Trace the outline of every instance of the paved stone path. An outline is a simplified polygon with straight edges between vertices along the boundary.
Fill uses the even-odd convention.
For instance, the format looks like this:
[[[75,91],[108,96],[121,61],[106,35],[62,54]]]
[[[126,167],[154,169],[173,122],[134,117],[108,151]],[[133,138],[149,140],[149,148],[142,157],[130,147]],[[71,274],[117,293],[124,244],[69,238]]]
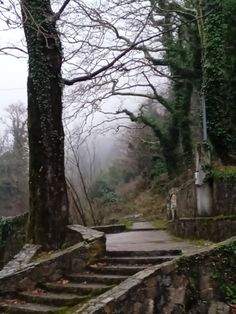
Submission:
[[[152,224],[148,222],[141,222],[139,223],[135,223],[133,227],[136,231],[132,231],[115,234],[107,234],[107,240],[106,245],[108,251],[143,251],[162,250],[181,249],[184,253],[193,252],[202,249],[202,246],[198,246],[188,241],[175,241],[166,231],[162,230],[146,230],[148,227],[153,228]],[[138,228],[141,231],[137,231]],[[145,231],[142,231],[143,228]]]

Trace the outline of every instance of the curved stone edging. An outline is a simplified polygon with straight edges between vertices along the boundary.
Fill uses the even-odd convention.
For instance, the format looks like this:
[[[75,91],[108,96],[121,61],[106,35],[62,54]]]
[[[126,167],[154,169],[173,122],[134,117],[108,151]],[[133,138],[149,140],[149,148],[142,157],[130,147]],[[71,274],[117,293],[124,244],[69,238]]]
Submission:
[[[98,256],[103,254],[105,250],[105,234],[79,225],[73,225],[68,228],[81,234],[84,241],[67,248],[47,255],[38,260],[25,262],[22,259],[23,267],[18,263],[11,262],[13,267],[5,267],[0,273],[0,293],[12,292],[16,290],[34,289],[37,282],[42,282],[50,280],[56,280],[63,276],[65,272],[74,271],[80,271],[89,263]],[[24,257],[24,248],[16,257],[22,254]]]

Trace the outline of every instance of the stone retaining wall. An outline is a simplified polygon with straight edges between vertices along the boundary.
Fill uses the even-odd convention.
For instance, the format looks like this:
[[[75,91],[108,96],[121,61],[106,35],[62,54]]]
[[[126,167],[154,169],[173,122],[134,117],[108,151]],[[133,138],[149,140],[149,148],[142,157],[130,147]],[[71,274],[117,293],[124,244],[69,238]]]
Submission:
[[[233,178],[215,178],[213,184],[213,203],[214,211],[215,215],[236,215],[236,181],[235,177],[231,177]]]
[[[183,185],[179,188],[176,197],[176,216],[179,217],[193,217],[197,216],[197,203],[196,192],[196,188],[194,180],[190,180]]]
[[[65,249],[60,250],[50,254],[43,254],[36,259],[26,264],[24,262],[19,264],[19,255],[21,258],[25,254],[24,250],[29,250],[29,246],[25,246],[23,250],[16,256],[14,260],[10,262],[11,266],[7,265],[0,271],[0,293],[13,292],[17,290],[29,290],[34,289],[36,284],[39,282],[53,281],[62,277],[69,272],[78,272],[84,269],[85,266],[97,258],[97,256],[104,254],[105,248],[105,237],[103,233],[78,225],[68,226],[72,232],[80,233],[84,241],[76,244]],[[75,233],[74,238],[77,237]]]
[[[226,215],[224,216],[236,215],[236,181],[235,176],[231,178],[213,178],[211,186],[212,192],[212,211],[211,216]],[[193,217],[199,216],[197,209],[197,205],[196,186],[194,180],[190,180],[177,189],[176,196],[176,212],[175,216],[178,218]]]
[[[224,217],[221,216],[217,217],[206,217],[184,218],[178,219],[174,221],[168,222],[168,230],[176,236],[193,240],[200,239],[208,240],[214,242],[219,242],[227,239],[236,235],[236,216],[228,217]]]
[[[230,297],[227,293],[227,288],[232,290],[235,288],[236,276],[235,266],[236,264],[236,237],[214,248],[204,250],[196,254],[185,256],[163,264],[151,267],[134,275],[116,287],[91,301],[81,310],[75,313],[92,314],[153,314],[157,313],[164,314],[195,314],[199,313],[204,314],[230,314]]]
[[[0,269],[11,259],[18,253],[23,246],[25,242],[25,227],[27,220],[27,212],[26,214],[13,217],[1,217],[0,220]]]

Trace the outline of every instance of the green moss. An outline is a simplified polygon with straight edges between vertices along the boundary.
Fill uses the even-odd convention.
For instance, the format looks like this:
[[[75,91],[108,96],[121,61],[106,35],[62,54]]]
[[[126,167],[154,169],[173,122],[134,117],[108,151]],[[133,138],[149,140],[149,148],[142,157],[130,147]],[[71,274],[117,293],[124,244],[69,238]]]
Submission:
[[[127,229],[128,228],[131,228],[133,224],[133,221],[126,221],[125,225]]]
[[[236,166],[224,166],[226,167],[214,168],[212,171],[212,177],[217,180],[217,179],[228,180],[236,180]]]
[[[191,243],[198,246],[208,246],[213,244],[212,242],[207,240],[201,239],[193,239],[195,240],[191,240]]]
[[[129,219],[123,219],[122,218],[121,223],[125,225],[127,229],[131,228],[133,224],[133,221]]]
[[[56,311],[55,313],[58,314],[70,314],[74,313],[79,310],[83,308],[84,306],[84,304],[78,304],[80,305],[76,305],[72,307],[63,307]]]
[[[216,247],[216,259],[212,263],[212,278],[217,284],[219,289],[220,297],[225,301],[232,304],[236,304],[236,240],[235,240],[226,245],[221,245]]]
[[[35,260],[40,261],[42,261],[48,259],[50,255],[50,252],[43,252],[39,253],[37,256],[36,254]]]
[[[167,227],[167,221],[160,219],[156,219],[155,221],[154,219],[153,225],[158,229],[166,229]]]
[[[212,242],[204,239],[190,239],[184,238],[177,236],[173,235],[170,231],[171,230],[167,230],[167,231],[172,239],[173,241],[177,242],[181,242],[188,241],[188,242],[197,246],[209,246],[213,244]]]
[[[181,242],[186,241],[186,239],[176,236],[170,233],[168,234],[170,235],[172,240],[176,242]]]

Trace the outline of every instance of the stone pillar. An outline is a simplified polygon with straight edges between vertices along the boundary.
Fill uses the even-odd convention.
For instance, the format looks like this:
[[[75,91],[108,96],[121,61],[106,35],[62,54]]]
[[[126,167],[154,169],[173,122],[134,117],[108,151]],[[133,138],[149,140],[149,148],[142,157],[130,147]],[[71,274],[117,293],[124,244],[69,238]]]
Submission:
[[[212,216],[213,207],[213,198],[212,185],[208,178],[209,173],[210,175],[211,163],[211,150],[209,145],[207,142],[203,142],[196,145],[196,163],[195,182],[196,186],[197,206],[197,216]]]

